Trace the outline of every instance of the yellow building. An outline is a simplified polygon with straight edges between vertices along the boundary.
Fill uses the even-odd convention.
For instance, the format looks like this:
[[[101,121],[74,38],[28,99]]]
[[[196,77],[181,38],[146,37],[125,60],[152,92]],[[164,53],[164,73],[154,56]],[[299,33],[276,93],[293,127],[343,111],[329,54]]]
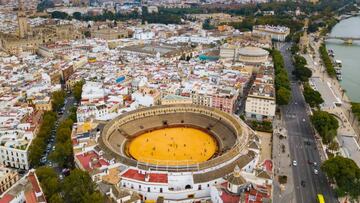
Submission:
[[[107,27],[105,28],[97,28],[91,29],[91,37],[96,38],[107,40],[112,40],[126,38],[128,37],[128,32],[126,29],[118,28],[113,28]]]
[[[52,105],[51,98],[48,96],[42,96],[37,95],[39,96],[33,96],[35,97],[28,98],[29,103],[35,106],[35,110],[40,111],[51,111],[52,109]]]
[[[0,166],[0,195],[8,189],[19,180],[19,176],[16,170],[10,169],[11,168],[6,168],[2,166]]]

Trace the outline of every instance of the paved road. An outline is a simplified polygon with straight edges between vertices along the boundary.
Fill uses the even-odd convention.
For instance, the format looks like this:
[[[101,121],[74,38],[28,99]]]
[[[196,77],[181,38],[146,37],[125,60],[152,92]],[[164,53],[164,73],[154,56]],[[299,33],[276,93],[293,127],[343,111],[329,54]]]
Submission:
[[[291,77],[291,73],[294,67],[293,66],[291,58],[291,53],[286,49],[290,47],[290,44],[285,44],[279,48],[284,57],[286,67],[290,76],[292,92],[292,100],[289,105],[282,107],[282,117],[285,122],[285,126],[288,132],[288,137],[290,149],[290,154],[291,160],[297,160],[297,166],[291,166],[293,171],[293,178],[296,202],[301,203],[309,203],[316,202],[316,194],[323,194],[327,203],[337,202],[324,174],[320,171],[319,166],[321,162],[318,150],[317,149],[313,130],[312,129],[308,115],[306,104],[299,86],[297,82]],[[320,172],[317,176],[314,172],[315,168]],[[317,166],[308,163],[308,161],[317,163]],[[305,187],[301,186],[301,181],[305,181]]]
[[[64,113],[60,116],[58,118],[57,122],[58,124],[62,121],[66,119],[69,115],[70,114],[69,110],[74,106],[75,100],[73,96],[68,96],[70,97],[66,97],[66,100],[64,106]],[[49,160],[49,156],[53,150],[53,146],[57,145],[56,144],[56,132],[58,125],[56,125],[54,130],[51,135],[54,140],[54,141],[48,143],[50,146],[50,150],[47,150],[44,155],[45,156],[47,161],[44,164],[44,165],[53,166],[53,163]]]

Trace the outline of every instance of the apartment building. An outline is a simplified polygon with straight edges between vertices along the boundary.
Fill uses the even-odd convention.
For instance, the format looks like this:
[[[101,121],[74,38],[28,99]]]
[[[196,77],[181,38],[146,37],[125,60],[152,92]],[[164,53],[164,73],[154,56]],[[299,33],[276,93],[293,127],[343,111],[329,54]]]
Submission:
[[[270,36],[271,38],[272,39],[278,41],[285,41],[286,37],[290,34],[290,28],[282,26],[263,25],[257,25],[253,26],[253,32],[254,34],[258,34],[264,36]]]
[[[19,176],[16,170],[2,166],[1,164],[0,167],[0,195],[3,193],[13,185],[19,180]]]
[[[19,130],[4,130],[0,132],[0,163],[6,166],[14,168],[24,169],[29,170],[28,150],[33,136],[32,132],[27,132]]]
[[[263,121],[266,120],[270,121],[274,118],[276,109],[275,95],[274,80],[274,72],[273,67],[261,67],[251,88],[247,97],[245,107],[245,114],[247,119]]]

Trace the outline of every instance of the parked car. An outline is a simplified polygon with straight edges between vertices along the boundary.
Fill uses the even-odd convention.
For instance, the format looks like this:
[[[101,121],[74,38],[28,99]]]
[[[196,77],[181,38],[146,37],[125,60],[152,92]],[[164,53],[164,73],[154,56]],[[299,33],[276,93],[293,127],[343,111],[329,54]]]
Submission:
[[[47,160],[47,158],[46,157],[42,157],[40,161],[41,163],[45,163]]]

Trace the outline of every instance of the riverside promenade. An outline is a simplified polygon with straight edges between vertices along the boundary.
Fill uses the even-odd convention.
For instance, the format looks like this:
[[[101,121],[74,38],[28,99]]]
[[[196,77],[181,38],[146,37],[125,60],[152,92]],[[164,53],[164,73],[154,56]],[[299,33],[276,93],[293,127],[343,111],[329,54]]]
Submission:
[[[319,91],[323,98],[326,102],[321,106],[321,109],[330,113],[334,115],[339,121],[339,126],[337,140],[340,146],[343,155],[352,159],[360,166],[360,154],[359,139],[360,131],[359,124],[357,118],[353,114],[351,110],[351,102],[346,93],[341,86],[339,82],[336,78],[331,78],[326,72],[325,68],[322,64],[320,56],[318,52],[321,41],[317,42],[310,36],[309,45],[313,47],[315,51],[310,54],[304,54],[303,57],[307,60],[308,66],[312,71],[313,75],[310,81],[315,88]],[[342,105],[336,105],[336,103],[340,104]],[[332,101],[329,104],[329,100]]]

